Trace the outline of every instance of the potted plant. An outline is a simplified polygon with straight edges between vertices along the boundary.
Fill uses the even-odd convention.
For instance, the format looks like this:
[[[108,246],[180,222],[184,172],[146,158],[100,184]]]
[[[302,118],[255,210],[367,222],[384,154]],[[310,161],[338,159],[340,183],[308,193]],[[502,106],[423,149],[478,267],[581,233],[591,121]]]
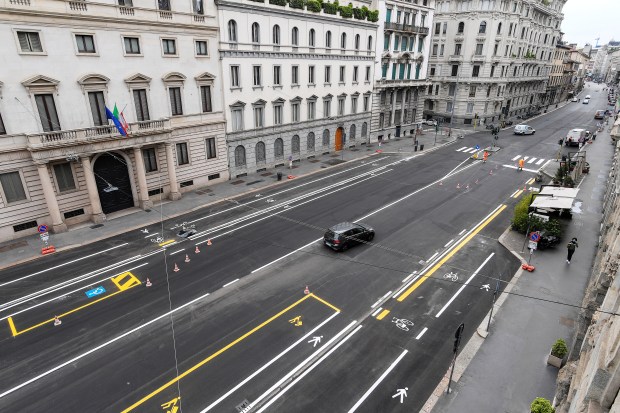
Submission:
[[[311,11],[315,13],[319,13],[321,11],[322,7],[320,2],[316,0],[308,0],[306,4],[307,10]]]
[[[555,413],[555,408],[553,408],[550,401],[542,397],[538,397],[531,403],[530,410],[531,413]]]
[[[379,11],[377,10],[369,10],[367,14],[367,20],[371,22],[377,22],[379,19]]]
[[[551,349],[551,351],[548,357],[547,364],[560,368],[561,368],[564,360],[563,360],[567,353],[568,353],[568,349],[566,343],[563,339],[558,339],[554,344]]]

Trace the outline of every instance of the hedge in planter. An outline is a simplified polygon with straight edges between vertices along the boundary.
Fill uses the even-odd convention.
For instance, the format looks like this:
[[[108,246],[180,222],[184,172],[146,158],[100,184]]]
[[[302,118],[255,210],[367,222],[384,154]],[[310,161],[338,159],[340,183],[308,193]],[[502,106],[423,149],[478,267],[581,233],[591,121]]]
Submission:
[[[360,8],[354,8],[353,11],[353,15],[355,19],[362,20],[366,19],[368,11],[368,7],[364,6]]]
[[[530,409],[531,413],[555,413],[555,409],[553,408],[551,404],[548,400],[544,398],[538,397],[531,404]]]
[[[545,222],[535,217],[530,217],[528,210],[535,194],[529,194],[521,199],[515,207],[513,217],[511,221],[511,225],[512,229],[524,235],[529,228],[529,232],[541,230],[545,230],[548,234],[561,238],[562,234],[562,227],[558,219],[552,218],[547,222]]]
[[[287,0],[269,0],[269,4],[272,4],[282,6],[286,6],[287,2]]]
[[[348,6],[342,6],[339,8],[340,14],[341,17],[346,18],[351,18],[353,15],[353,7],[351,3],[350,2]]]
[[[369,9],[368,13],[367,18],[368,21],[373,22],[377,22],[379,19],[379,12],[378,10],[370,11]]]
[[[322,7],[320,2],[316,0],[308,0],[306,4],[307,11],[308,10],[317,13],[319,13],[320,12]]]
[[[289,6],[290,8],[299,9],[304,9],[305,4],[304,0],[289,0]]]
[[[566,343],[563,339],[557,339],[553,346],[552,345],[551,354],[557,357],[562,359],[568,353],[568,349]]]
[[[333,3],[324,3],[323,5],[323,9],[326,14],[336,15],[338,11],[339,7],[338,2],[336,1]]]

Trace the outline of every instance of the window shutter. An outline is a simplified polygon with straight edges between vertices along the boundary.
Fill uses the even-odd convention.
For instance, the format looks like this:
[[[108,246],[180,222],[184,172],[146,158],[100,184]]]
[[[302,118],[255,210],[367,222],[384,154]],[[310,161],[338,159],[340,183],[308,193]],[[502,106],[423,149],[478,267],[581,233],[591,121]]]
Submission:
[[[42,52],[42,45],[40,41],[39,34],[37,33],[28,33],[28,37],[29,37],[32,49],[31,51],[36,52]]]
[[[31,51],[27,37],[27,33],[23,32],[18,32],[18,38],[20,45],[20,47],[23,52],[27,52]]]

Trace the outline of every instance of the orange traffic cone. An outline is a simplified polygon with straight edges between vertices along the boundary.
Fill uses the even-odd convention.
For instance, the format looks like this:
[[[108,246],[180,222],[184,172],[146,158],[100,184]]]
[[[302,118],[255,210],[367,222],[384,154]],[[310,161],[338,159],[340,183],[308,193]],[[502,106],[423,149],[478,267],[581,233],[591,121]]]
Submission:
[[[151,287],[152,285],[152,284],[149,279],[148,277],[146,280],[145,286],[147,287]]]
[[[306,284],[304,291],[304,294],[307,295],[310,293],[309,288]]]
[[[210,246],[212,245],[212,243],[210,239],[207,240],[207,245]]]
[[[173,271],[175,272],[179,272],[180,270],[177,264],[175,262]]]
[[[190,262],[190,259],[188,254],[186,254],[185,262],[187,263]]]
[[[198,247],[199,246],[196,246],[195,251],[196,254],[200,253],[200,251]]]
[[[54,326],[62,325],[60,324],[62,323],[61,320],[57,317],[59,316],[55,316],[54,319]]]

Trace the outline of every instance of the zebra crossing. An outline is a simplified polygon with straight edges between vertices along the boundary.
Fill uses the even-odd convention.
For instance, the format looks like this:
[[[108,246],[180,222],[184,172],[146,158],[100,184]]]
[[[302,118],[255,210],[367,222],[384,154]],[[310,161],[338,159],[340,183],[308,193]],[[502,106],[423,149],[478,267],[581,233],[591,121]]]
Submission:
[[[539,166],[549,159],[541,158],[530,156],[517,155],[510,160],[516,163],[520,158],[524,158],[525,164],[529,164],[531,166],[535,165]],[[471,154],[482,151],[474,147],[461,147],[455,151],[465,153]]]

